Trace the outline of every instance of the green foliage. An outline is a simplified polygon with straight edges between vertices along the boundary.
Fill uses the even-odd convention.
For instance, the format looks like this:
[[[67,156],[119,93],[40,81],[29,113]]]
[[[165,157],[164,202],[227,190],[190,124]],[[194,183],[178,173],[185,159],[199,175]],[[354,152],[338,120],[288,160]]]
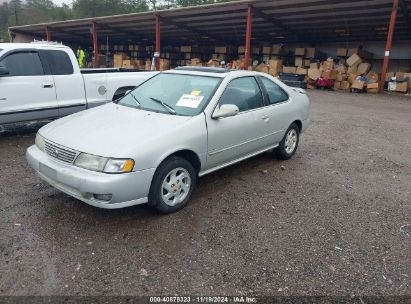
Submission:
[[[94,17],[121,14],[136,12],[147,11],[149,8],[146,1],[138,0],[74,0],[72,11],[76,19],[77,18]]]
[[[55,21],[90,17],[105,16],[118,14],[122,14],[180,7],[208,4],[219,2],[226,2],[231,0],[73,0],[72,6],[65,5],[59,6],[55,4],[50,0],[11,0],[0,4],[0,41],[6,42],[9,40],[8,29],[9,26],[32,24]]]

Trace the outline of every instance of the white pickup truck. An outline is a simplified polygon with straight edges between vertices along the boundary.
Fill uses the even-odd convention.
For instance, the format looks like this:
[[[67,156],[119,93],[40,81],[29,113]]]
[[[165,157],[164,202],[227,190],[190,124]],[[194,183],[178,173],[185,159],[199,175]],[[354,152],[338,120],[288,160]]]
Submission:
[[[119,69],[100,69],[80,70],[75,55],[69,47],[60,44],[42,43],[14,44],[0,43],[0,126],[15,123],[58,118],[67,115],[112,101],[121,97],[129,90],[158,73],[156,72],[137,72],[123,71]]]

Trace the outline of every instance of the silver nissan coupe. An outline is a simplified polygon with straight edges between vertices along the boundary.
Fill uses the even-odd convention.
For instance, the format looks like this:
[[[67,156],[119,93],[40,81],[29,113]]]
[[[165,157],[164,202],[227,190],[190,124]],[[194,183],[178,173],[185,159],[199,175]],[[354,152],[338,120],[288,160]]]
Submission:
[[[267,151],[284,160],[290,159],[296,152],[301,134],[309,124],[309,99],[303,89],[289,87],[271,75],[249,71],[231,71],[226,69],[194,67],[182,67],[160,73],[144,82],[118,101],[58,119],[41,128],[36,135],[35,144],[28,148],[26,156],[29,164],[40,178],[56,188],[84,202],[97,207],[112,209],[146,203],[164,213],[174,212],[184,207],[189,200],[199,177]]]

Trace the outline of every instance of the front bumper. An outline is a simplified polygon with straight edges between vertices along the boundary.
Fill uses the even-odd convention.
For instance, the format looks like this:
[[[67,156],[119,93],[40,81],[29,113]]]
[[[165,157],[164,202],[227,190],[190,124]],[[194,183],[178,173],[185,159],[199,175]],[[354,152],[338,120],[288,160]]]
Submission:
[[[109,209],[121,208],[148,202],[148,194],[155,169],[150,169],[122,174],[109,174],[91,171],[58,161],[52,158],[40,150],[35,145],[28,148],[26,153],[26,157],[29,164],[40,178],[59,190],[84,202],[93,206]],[[101,195],[104,194],[112,194],[111,201],[105,201],[96,199],[94,195]]]

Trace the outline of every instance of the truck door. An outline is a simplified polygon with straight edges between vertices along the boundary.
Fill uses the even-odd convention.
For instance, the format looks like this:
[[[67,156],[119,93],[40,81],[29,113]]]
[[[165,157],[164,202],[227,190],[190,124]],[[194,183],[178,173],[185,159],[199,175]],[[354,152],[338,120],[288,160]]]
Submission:
[[[72,62],[76,62],[73,54],[72,60],[65,50],[46,50],[40,50],[40,55],[42,60],[46,61],[49,67],[49,71],[54,80],[59,111],[58,115],[61,117],[86,109],[86,99],[83,78],[78,68],[75,69]]]
[[[8,70],[9,74],[0,77],[0,124],[46,119],[58,117],[58,109],[53,78],[51,75],[46,75],[44,67],[37,50],[22,49],[6,53],[0,59],[0,64],[4,66]]]

